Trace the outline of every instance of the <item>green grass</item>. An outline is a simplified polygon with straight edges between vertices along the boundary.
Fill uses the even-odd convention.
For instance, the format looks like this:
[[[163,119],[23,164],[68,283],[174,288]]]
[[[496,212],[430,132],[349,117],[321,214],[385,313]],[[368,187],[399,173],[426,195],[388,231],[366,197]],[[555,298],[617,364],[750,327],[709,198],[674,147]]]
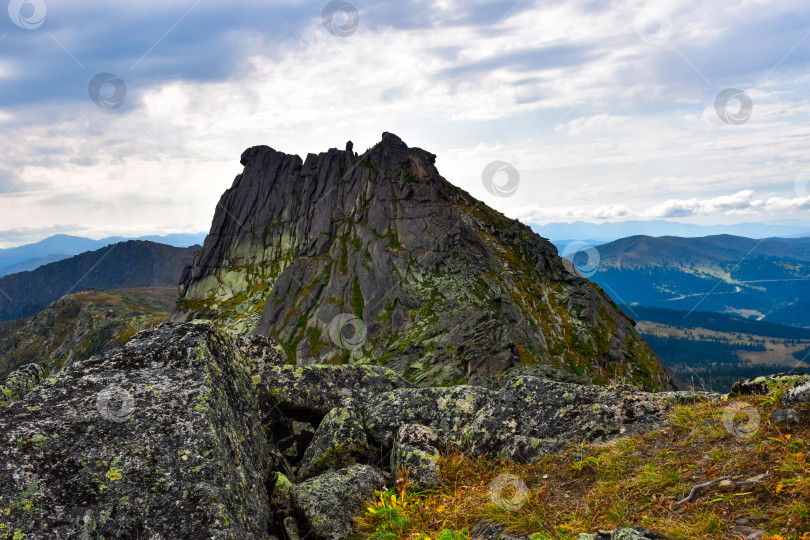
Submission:
[[[747,401],[759,410],[762,420],[758,433],[747,439],[736,438],[723,427],[722,418],[727,402],[704,402],[673,407],[670,423],[665,429],[599,446],[578,444],[529,464],[478,458],[454,452],[443,455],[441,463],[442,486],[416,494],[406,490],[396,493],[400,505],[383,510],[374,502],[358,521],[364,538],[388,538],[379,534],[395,534],[397,538],[438,538],[440,534],[458,534],[449,538],[466,538],[461,531],[468,531],[481,519],[505,526],[513,534],[548,540],[576,540],[579,533],[628,526],[641,526],[678,540],[715,539],[720,540],[740,538],[730,531],[739,517],[749,518],[751,526],[767,530],[766,540],[810,540],[810,467],[805,452],[810,442],[810,406],[803,406],[801,423],[788,428],[772,425],[767,419],[777,405],[763,398],[751,398]],[[514,474],[528,487],[527,497],[515,508],[505,508],[493,502],[489,488],[500,474]],[[770,471],[761,483],[741,486],[732,494],[719,491],[716,484],[701,492],[690,502],[678,504],[694,486],[727,475],[745,479]],[[501,495],[510,499],[515,493],[508,490]]]

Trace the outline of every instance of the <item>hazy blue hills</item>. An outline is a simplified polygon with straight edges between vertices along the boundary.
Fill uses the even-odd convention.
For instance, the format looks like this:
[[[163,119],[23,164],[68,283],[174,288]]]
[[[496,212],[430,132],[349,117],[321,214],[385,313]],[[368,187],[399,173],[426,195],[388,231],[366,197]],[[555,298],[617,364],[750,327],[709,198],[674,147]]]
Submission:
[[[726,314],[701,311],[690,312],[640,306],[625,306],[621,308],[638,322],[637,329],[663,362],[675,371],[681,381],[709,390],[727,392],[736,380],[791,371],[810,372],[810,329],[742,318]]]
[[[589,278],[600,285],[618,302],[686,311],[700,310],[731,313],[791,325],[810,326],[810,238],[790,239],[773,238],[759,240],[728,235],[718,235],[700,238],[634,236],[596,246],[599,257],[597,272]],[[581,252],[574,255],[574,261],[580,265],[587,263],[587,253]]]
[[[34,315],[63,296],[83,291],[148,287],[176,287],[184,268],[193,261],[194,252],[201,246],[182,248],[146,241],[128,241],[111,245],[39,267],[34,270],[0,277],[0,320],[12,320]]]
[[[787,238],[810,237],[810,221],[785,221],[777,223],[745,223],[730,225],[717,225],[707,226],[683,223],[667,220],[650,220],[648,221],[634,221],[595,223],[582,222],[558,223],[551,223],[544,225],[531,224],[531,228],[543,237],[548,238],[559,247],[576,240],[586,240],[592,243],[603,243],[637,235],[693,237],[703,237],[713,235],[728,234],[751,238],[769,238],[774,237]]]
[[[129,240],[124,237],[110,237],[98,240],[75,236],[61,234],[49,237],[39,242],[11,248],[0,249],[0,277],[24,271],[33,270],[43,265],[65,259],[89,251],[97,250],[109,245]],[[162,236],[148,236],[137,238],[137,240],[149,241],[177,247],[186,247],[198,244],[201,245],[205,238],[206,233],[194,234],[173,234]]]

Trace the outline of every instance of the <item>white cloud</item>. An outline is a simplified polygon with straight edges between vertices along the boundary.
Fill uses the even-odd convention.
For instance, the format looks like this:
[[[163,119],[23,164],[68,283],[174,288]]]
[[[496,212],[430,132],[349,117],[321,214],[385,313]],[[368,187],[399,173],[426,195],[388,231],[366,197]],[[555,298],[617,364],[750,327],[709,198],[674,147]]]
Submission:
[[[627,217],[629,213],[628,209],[622,205],[610,206],[603,206],[594,208],[576,207],[541,207],[537,205],[514,209],[509,212],[510,216],[523,222],[541,224],[558,221],[611,221]]]
[[[589,1],[523,4],[503,20],[486,3],[439,0],[414,4],[423,13],[424,27],[375,18],[382,8],[373,3],[361,10],[361,28],[346,40],[326,33],[314,12],[306,31],[280,44],[254,30],[225,29],[238,39],[240,63],[227,78],[133,81],[128,105],[116,114],[107,114],[88,101],[26,106],[0,111],[4,164],[25,180],[31,191],[0,197],[0,228],[39,227],[82,221],[95,231],[130,229],[146,234],[184,226],[207,229],[218,197],[239,171],[238,157],[246,147],[261,143],[292,153],[320,152],[352,139],[359,151],[377,142],[382,131],[395,131],[407,142],[435,152],[442,175],[500,210],[528,221],[626,219],[643,217],[774,218],[783,210],[806,210],[806,204],[793,197],[793,179],[810,165],[806,147],[810,131],[810,100],[806,97],[807,69],[749,68],[745,62],[733,73],[723,53],[743,43],[737,34],[763,17],[785,17],[794,7],[786,0],[764,4],[689,0],[651,3],[671,16],[674,33],[664,45],[652,47],[637,37],[632,23],[647,2],[625,2],[597,8]],[[481,169],[496,158],[512,163],[522,173],[519,197],[494,200],[481,186]],[[731,83],[745,89],[754,101],[754,115],[743,127],[724,124],[714,111],[714,96]],[[788,50],[766,44],[760,45],[778,61]],[[684,59],[712,78],[710,87]],[[92,24],[92,5],[83,2],[88,24]],[[75,29],[63,29],[59,35],[78,35]]]

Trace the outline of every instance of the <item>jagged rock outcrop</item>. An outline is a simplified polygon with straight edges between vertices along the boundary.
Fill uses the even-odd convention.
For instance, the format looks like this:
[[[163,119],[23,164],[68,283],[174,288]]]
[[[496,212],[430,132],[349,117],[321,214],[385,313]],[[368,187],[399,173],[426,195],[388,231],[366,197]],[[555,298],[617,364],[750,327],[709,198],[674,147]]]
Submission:
[[[523,373],[534,365],[549,373],[564,370],[596,383],[625,379],[651,390],[671,387],[670,375],[636,333],[633,324],[599,288],[568,270],[552,245],[519,222],[504,217],[441,177],[435,166],[436,156],[418,148],[410,148],[394,134],[384,133],[381,142],[359,156],[349,148],[300,158],[262,146],[247,149],[240,159],[245,168],[222,197],[203,248],[185,272],[181,284],[182,298],[172,320],[209,319],[243,333],[255,332],[278,339],[296,364],[350,363],[383,365],[421,386],[468,383],[497,385],[505,375]]]

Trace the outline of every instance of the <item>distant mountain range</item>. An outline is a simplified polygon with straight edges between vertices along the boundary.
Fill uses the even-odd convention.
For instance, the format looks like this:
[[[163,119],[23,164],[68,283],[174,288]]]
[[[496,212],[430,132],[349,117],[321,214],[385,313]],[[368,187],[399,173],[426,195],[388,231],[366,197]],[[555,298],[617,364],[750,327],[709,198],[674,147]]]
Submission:
[[[633,236],[597,246],[598,267],[590,279],[601,286],[619,303],[673,309],[688,312],[697,310],[731,313],[772,322],[810,327],[810,238],[757,240],[729,235],[718,235],[701,238],[690,238]],[[588,261],[588,252],[581,251],[573,255],[574,262],[581,268],[586,264],[594,265],[597,261]]]
[[[0,320],[11,320],[35,315],[50,304],[65,295],[90,290],[149,287],[176,287],[185,267],[193,261],[194,253],[200,246],[181,248],[145,241],[128,241],[107,246],[97,250],[83,253],[70,258],[42,266],[32,271],[18,273],[0,278]]]
[[[642,235],[657,237],[663,236],[702,237],[713,235],[727,234],[757,239],[774,237],[787,238],[810,237],[810,221],[797,221],[774,223],[746,223],[727,225],[704,226],[665,220],[652,220],[650,221],[629,221],[613,223],[607,222],[599,224],[583,222],[553,223],[542,225],[530,224],[531,228],[540,235],[550,240],[562,249],[567,244],[574,241],[586,241],[592,244],[599,244],[633,236]]]
[[[172,234],[164,236],[149,236],[132,239],[123,237],[110,237],[98,240],[68,235],[55,235],[36,243],[10,248],[0,249],[0,277],[24,271],[33,270],[43,265],[61,260],[89,251],[97,250],[106,246],[129,240],[143,240],[178,247],[186,247],[203,243],[207,233],[195,234]]]

